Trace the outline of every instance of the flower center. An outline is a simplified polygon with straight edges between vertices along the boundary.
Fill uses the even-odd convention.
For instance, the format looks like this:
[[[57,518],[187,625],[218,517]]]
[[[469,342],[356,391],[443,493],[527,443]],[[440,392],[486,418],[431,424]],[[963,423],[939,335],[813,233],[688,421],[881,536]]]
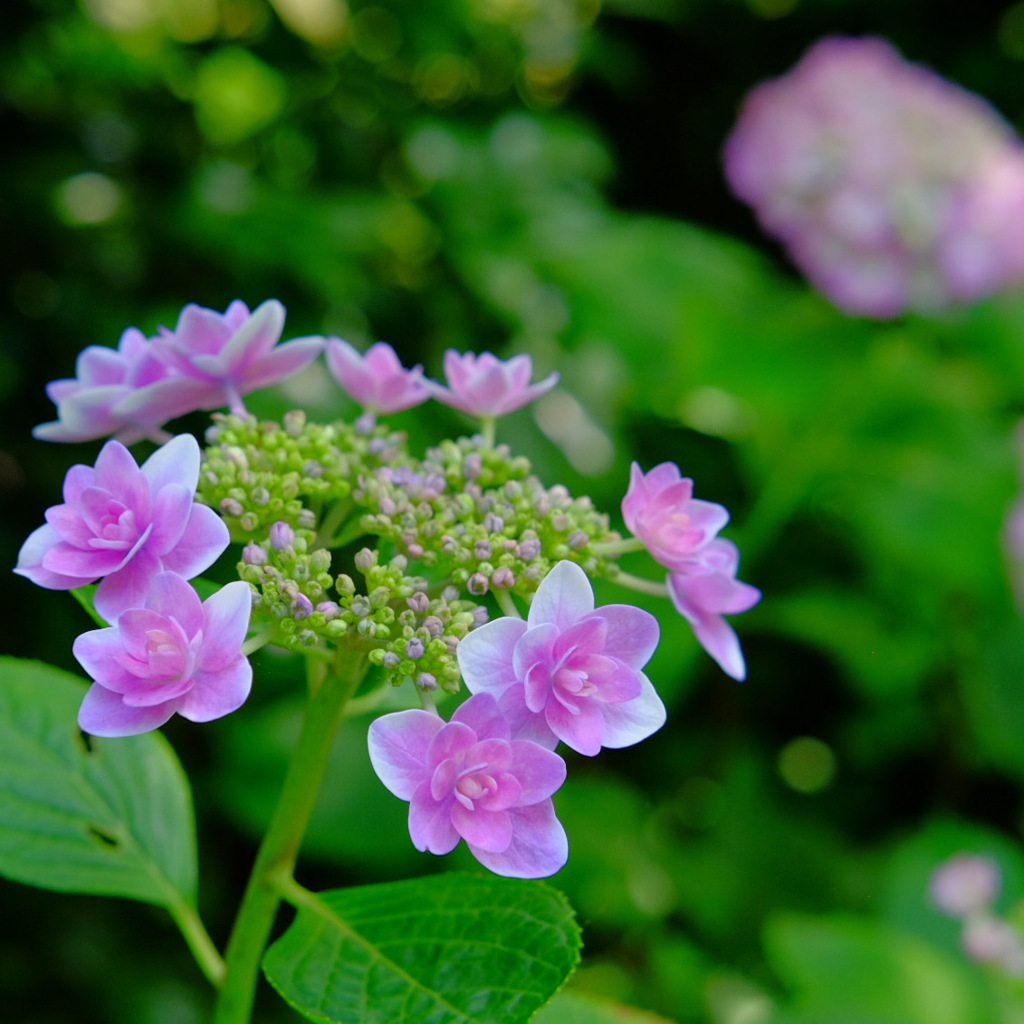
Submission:
[[[487,764],[478,764],[471,767],[463,769],[459,774],[454,790],[455,798],[468,810],[473,810],[476,802],[497,790],[497,783],[493,776],[486,773]]]
[[[95,536],[89,541],[90,547],[104,549],[124,549],[132,546],[138,536],[134,512],[117,501],[111,501],[105,514],[101,516],[95,527]]]

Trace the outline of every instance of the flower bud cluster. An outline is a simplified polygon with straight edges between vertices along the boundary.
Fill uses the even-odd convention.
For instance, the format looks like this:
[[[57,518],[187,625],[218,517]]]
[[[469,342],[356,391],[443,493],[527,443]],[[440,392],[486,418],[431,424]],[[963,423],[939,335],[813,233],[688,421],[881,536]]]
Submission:
[[[368,510],[361,521],[365,530],[391,542],[409,557],[446,572],[452,583],[479,598],[491,591],[509,591],[530,597],[555,561],[575,560],[591,575],[614,575],[615,565],[591,549],[592,542],[618,538],[609,532],[607,516],[597,511],[588,497],[574,498],[562,484],[547,489],[532,472],[528,459],[513,456],[507,446],[488,447],[479,436],[450,441],[428,451],[423,461],[414,466],[384,467],[363,477],[351,495],[356,504]]]
[[[297,528],[309,528],[316,519],[315,509],[346,499],[359,475],[394,457],[402,438],[381,427],[361,435],[354,426],[340,421],[327,426],[306,422],[304,412],[296,411],[286,414],[283,424],[259,422],[253,417],[214,414],[214,425],[207,431],[207,447],[197,497],[220,513],[228,524],[233,540],[262,540],[273,523],[283,521]]]

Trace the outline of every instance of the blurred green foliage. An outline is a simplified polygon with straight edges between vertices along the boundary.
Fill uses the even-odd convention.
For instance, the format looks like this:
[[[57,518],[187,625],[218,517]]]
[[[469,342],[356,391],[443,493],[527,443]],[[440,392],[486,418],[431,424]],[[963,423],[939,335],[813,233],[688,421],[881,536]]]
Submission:
[[[56,496],[68,463],[93,460],[96,447],[35,443],[28,428],[53,416],[43,384],[70,374],[84,344],[114,344],[124,327],[171,324],[181,306],[278,297],[290,309],[289,336],[330,332],[362,345],[382,337],[436,375],[444,348],[530,352],[540,371],[561,370],[561,390],[502,424],[502,437],[530,456],[544,480],[561,480],[616,515],[631,462],[677,461],[703,497],[729,506],[745,579],[764,589],[763,604],[737,621],[751,673],[743,685],[721,676],[665,601],[641,599],[663,622],[663,641],[649,672],[670,707],[669,724],[641,747],[573,760],[557,805],[571,838],[570,864],[553,880],[577,907],[587,947],[563,1019],[630,1021],[624,1003],[680,1024],[1011,1024],[1023,1018],[1002,984],[959,953],[955,924],[927,906],[927,876],[960,848],[995,855],[1005,872],[1005,907],[1024,894],[1021,798],[1024,787],[1024,631],[999,537],[1019,480],[1013,427],[1024,409],[1024,296],[1008,295],[942,317],[881,324],[844,318],[796,278],[721,184],[717,153],[743,93],[827,32],[873,32],[990,98],[1019,124],[1023,5],[996,4],[983,14],[951,4],[847,0],[406,0],[37,0],[10,6],[0,48],[3,303],[0,309],[0,479],[6,564]],[[205,1019],[211,1000],[170,926],[152,909],[1,885],[5,905],[0,986],[10,1020],[191,1024]],[[257,658],[258,686],[244,712],[201,728],[177,722],[165,730],[192,777],[200,827],[200,905],[223,942],[296,727],[296,666],[268,651]],[[318,889],[472,866],[462,853],[427,859],[408,845],[403,811],[371,774],[359,719],[342,733],[299,879]],[[69,643],[88,623],[75,602],[13,579],[4,652],[75,668]],[[315,418],[351,411],[320,367],[255,400],[266,416],[302,403]],[[422,445],[467,426],[456,414],[430,405],[398,418]],[[265,991],[259,1021],[297,1019]],[[607,585],[598,600],[624,599]]]

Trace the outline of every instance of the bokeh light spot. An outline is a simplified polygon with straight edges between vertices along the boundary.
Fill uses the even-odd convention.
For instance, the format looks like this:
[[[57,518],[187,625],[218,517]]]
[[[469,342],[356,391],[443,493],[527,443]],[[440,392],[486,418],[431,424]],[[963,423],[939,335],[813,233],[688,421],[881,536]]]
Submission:
[[[57,207],[65,222],[74,225],[93,225],[102,223],[114,216],[122,202],[122,191],[119,185],[107,176],[96,172],[86,172],[67,179],[57,188]]]
[[[778,770],[784,782],[793,789],[799,792],[811,794],[822,791],[830,785],[834,777],[836,768],[835,756],[830,748],[820,740],[812,737],[798,737],[785,745],[780,752],[778,760]]]

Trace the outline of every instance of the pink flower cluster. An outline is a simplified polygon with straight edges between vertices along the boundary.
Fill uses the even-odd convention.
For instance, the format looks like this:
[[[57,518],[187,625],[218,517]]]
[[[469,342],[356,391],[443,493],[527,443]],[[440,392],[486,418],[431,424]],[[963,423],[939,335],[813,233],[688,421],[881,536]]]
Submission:
[[[565,763],[553,751],[559,740],[583,754],[594,755],[603,747],[625,747],[648,737],[665,722],[665,708],[642,669],[656,647],[660,633],[654,616],[629,605],[609,605],[595,610],[594,595],[584,571],[574,563],[560,561],[538,586],[526,621],[506,616],[482,625],[461,640],[456,653],[470,697],[455,711],[449,724],[430,712],[415,710],[383,715],[370,726],[369,747],[373,767],[389,791],[410,803],[409,826],[414,845],[421,850],[446,854],[464,837],[472,854],[493,872],[514,877],[544,877],[564,866],[568,851],[565,832],[555,816],[551,797],[565,779]]]
[[[492,354],[459,353],[451,349],[445,353],[443,366],[448,387],[422,377],[422,365],[406,371],[391,346],[379,341],[362,356],[347,342],[333,338],[328,340],[327,359],[329,369],[343,390],[369,412],[375,414],[397,412],[417,405],[432,397],[453,408],[480,419],[493,419],[511,412],[531,402],[554,387],[558,380],[558,373],[553,373],[540,382],[531,385],[532,361],[529,355],[520,354],[507,361],[500,360]]]
[[[785,244],[792,258],[816,287],[841,309],[852,314],[888,319],[909,310],[929,310],[987,295],[1024,278],[1024,147],[986,102],[923,67],[906,62],[887,42],[874,38],[828,38],[816,43],[791,72],[757,87],[748,96],[724,151],[725,174],[734,193],[755,208],[763,227]]]
[[[667,579],[668,592],[677,610],[687,619],[702,646],[729,676],[743,680],[747,669],[737,636],[723,616],[747,611],[759,602],[761,594],[757,588],[736,579],[740,555],[734,542],[715,536],[730,518],[724,506],[693,498],[693,481],[683,477],[675,463],[661,463],[646,474],[633,462],[628,491],[621,504],[626,527],[659,563],[670,570]]]
[[[248,694],[252,673],[241,650],[250,618],[251,598],[247,583],[230,583],[203,604],[188,580],[203,572],[225,551],[229,541],[228,527],[212,509],[194,502],[200,469],[200,447],[190,434],[172,438],[139,466],[121,443],[113,439],[103,446],[94,466],[74,465],[65,476],[64,503],[46,510],[46,523],[33,532],[21,548],[15,572],[48,589],[68,590],[100,581],[92,598],[97,613],[113,626],[79,636],[72,651],[94,681],[78,717],[82,728],[97,735],[120,736],[144,732],[163,724],[175,711],[197,722],[216,718],[240,706]]]
[[[229,407],[232,412],[245,412],[242,396],[282,380],[312,361],[324,347],[324,338],[308,337],[279,344],[285,317],[284,307],[274,299],[266,301],[251,313],[243,301],[235,300],[223,314],[191,304],[184,307],[173,330],[161,326],[156,337],[148,339],[134,327],[124,332],[116,350],[98,346],[87,346],[78,359],[75,378],[50,382],[46,391],[57,407],[58,420],[37,426],[33,432],[40,439],[59,441],[84,441],[112,435],[127,444],[146,437],[162,442],[168,436],[161,430],[162,424],[193,411]]]

